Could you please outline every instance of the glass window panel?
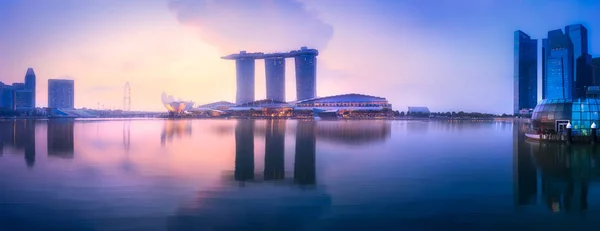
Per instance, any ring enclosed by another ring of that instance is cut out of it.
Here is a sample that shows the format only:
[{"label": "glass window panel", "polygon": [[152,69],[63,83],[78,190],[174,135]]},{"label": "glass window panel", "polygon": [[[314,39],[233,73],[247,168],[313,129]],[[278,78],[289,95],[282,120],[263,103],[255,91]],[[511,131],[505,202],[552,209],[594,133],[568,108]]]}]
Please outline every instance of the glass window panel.
[{"label": "glass window panel", "polygon": [[557,104],[550,104],[545,106],[545,111],[552,111],[550,112],[556,111]]},{"label": "glass window panel", "polygon": [[598,111],[598,106],[595,104],[590,104],[589,107],[590,107],[589,110],[593,112],[596,111]]},{"label": "glass window panel", "polygon": [[599,120],[599,116],[598,112],[592,112],[590,118],[592,120]]},{"label": "glass window panel", "polygon": [[589,105],[587,103],[583,103],[581,108],[582,108],[582,111],[589,111]]},{"label": "glass window panel", "polygon": [[582,112],[581,115],[582,116],[581,119],[584,120],[590,120],[591,118],[591,113],[589,112]]},{"label": "glass window panel", "polygon": [[590,128],[591,124],[591,122],[589,121],[583,121],[581,125],[582,125],[582,128]]},{"label": "glass window panel", "polygon": [[580,120],[581,116],[581,113],[579,112],[572,112],[572,120],[575,120],[573,121],[578,120],[576,121]]},{"label": "glass window panel", "polygon": [[581,111],[581,106],[579,104],[575,103],[573,103],[572,106],[572,111],[575,112]]},{"label": "glass window panel", "polygon": [[556,107],[555,111],[563,111],[564,109],[564,104],[557,104]]}]

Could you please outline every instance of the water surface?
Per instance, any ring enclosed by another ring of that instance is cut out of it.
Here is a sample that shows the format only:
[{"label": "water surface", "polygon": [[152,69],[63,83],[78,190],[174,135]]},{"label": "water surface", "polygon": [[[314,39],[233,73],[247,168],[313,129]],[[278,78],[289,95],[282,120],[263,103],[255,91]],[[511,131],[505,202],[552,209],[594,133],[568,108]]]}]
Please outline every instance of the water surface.
[{"label": "water surface", "polygon": [[0,120],[0,230],[449,230],[503,230],[517,228],[556,230],[583,230],[600,227],[600,192],[597,148],[592,146],[568,146],[525,141],[523,134],[526,124],[503,122],[343,121],[250,120],[151,120]]}]

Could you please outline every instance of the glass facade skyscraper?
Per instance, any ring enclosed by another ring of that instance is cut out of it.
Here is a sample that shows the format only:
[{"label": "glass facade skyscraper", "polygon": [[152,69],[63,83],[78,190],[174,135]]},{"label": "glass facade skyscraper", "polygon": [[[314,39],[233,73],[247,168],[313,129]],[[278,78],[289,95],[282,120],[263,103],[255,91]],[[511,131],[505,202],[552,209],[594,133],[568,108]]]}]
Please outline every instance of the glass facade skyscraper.
[{"label": "glass facade skyscraper", "polygon": [[592,61],[591,57],[588,53],[588,32],[586,28],[580,24],[565,26],[565,32],[559,29],[548,32],[548,38],[542,41],[542,80],[543,84],[542,91],[542,99],[568,99],[585,98],[587,87],[593,85],[594,81],[592,77]]},{"label": "glass facade skyscraper", "polygon": [[518,114],[520,109],[533,109],[537,104],[537,40],[529,38],[530,36],[521,31],[516,31],[514,34],[514,107],[514,113]]},{"label": "glass facade skyscraper", "polygon": [[30,97],[31,97],[30,101],[30,105],[26,105],[28,106],[33,110],[36,106],[36,76],[33,70],[33,68],[28,68],[25,78],[25,90],[29,91]]},{"label": "glass facade skyscraper", "polygon": [[588,53],[588,31],[583,25],[579,24],[571,25],[565,27],[565,34],[569,37],[573,47],[573,81],[575,82],[574,97],[579,98],[584,98],[586,94],[586,88],[592,85],[591,61],[591,57]]},{"label": "glass facade skyscraper", "polygon": [[573,89],[574,88],[573,81],[573,47],[569,37],[559,29],[548,32],[547,46],[545,50],[545,80],[543,84],[546,99],[559,99],[563,98],[570,99],[574,98]]}]

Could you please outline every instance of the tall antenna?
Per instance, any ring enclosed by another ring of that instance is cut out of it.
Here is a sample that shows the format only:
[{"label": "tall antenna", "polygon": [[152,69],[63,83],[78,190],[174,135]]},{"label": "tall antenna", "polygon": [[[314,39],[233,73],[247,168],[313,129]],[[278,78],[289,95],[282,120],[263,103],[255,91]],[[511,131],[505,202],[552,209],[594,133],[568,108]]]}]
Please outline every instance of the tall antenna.
[{"label": "tall antenna", "polygon": [[123,110],[126,111],[130,111],[131,109],[131,94],[130,96],[131,90],[129,82],[126,82],[125,86],[124,87],[124,92],[123,105],[124,103]]}]

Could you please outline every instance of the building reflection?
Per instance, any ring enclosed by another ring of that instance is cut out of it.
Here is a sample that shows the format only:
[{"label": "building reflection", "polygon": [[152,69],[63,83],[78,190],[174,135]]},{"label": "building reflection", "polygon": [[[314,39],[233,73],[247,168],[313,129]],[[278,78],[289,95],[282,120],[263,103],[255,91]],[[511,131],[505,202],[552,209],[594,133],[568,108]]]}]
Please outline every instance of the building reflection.
[{"label": "building reflection", "polygon": [[4,154],[4,148],[12,148],[18,152],[23,151],[26,164],[29,167],[33,167],[35,164],[36,155],[35,144],[35,132],[36,120],[12,120],[8,121],[0,121],[0,137],[2,145],[2,154]]},{"label": "building reflection", "polygon": [[528,205],[535,204],[537,199],[537,172],[533,157],[531,154],[533,149],[532,145],[525,141],[525,131],[528,124],[515,122],[513,125],[513,165],[514,189],[515,203],[518,205]]},{"label": "building reflection", "polygon": [[234,177],[236,181],[246,181],[254,179],[254,127],[255,123],[254,120],[238,120],[235,130],[235,164]]},{"label": "building reflection", "polygon": [[316,170],[315,166],[316,150],[316,135],[315,133],[316,125],[314,121],[298,121],[296,133],[295,158],[294,165],[294,183],[302,185],[312,185],[316,183]]},{"label": "building reflection", "polygon": [[285,140],[285,126],[286,120],[270,120],[266,122],[265,149],[265,159],[264,176],[264,180],[279,180],[284,179],[285,175],[284,170],[284,162]]},{"label": "building reflection", "polygon": [[53,119],[48,121],[47,126],[47,154],[49,157],[72,158],[74,157],[74,119]]},{"label": "building reflection", "polygon": [[[598,155],[597,145],[568,145],[557,143],[543,143],[524,140],[523,131],[519,130],[518,134],[514,134],[516,146],[517,147],[514,162],[519,164],[515,173],[515,185],[519,187],[515,192],[515,196],[519,199],[517,205],[535,204],[537,202],[531,200],[533,194],[536,194],[542,204],[550,210],[554,212],[582,212],[588,210],[588,194],[591,180],[598,179],[600,175],[597,167]],[[538,195],[538,184],[542,195]],[[532,185],[536,185],[536,189],[533,189]]]},{"label": "building reflection", "polygon": [[315,132],[319,139],[319,141],[329,142],[338,144],[355,145],[361,145],[378,142],[382,142],[391,137],[391,121],[377,120],[375,121],[325,121],[313,122],[315,127]]},{"label": "building reflection", "polygon": [[192,133],[191,121],[181,120],[170,120],[170,119],[165,121],[161,135],[161,145],[163,146],[168,142],[172,142],[173,138],[176,137],[180,138],[186,136],[190,136]]}]

